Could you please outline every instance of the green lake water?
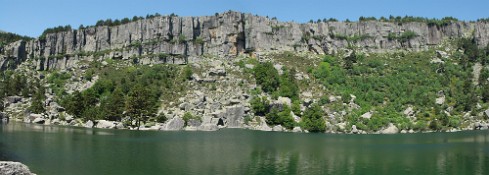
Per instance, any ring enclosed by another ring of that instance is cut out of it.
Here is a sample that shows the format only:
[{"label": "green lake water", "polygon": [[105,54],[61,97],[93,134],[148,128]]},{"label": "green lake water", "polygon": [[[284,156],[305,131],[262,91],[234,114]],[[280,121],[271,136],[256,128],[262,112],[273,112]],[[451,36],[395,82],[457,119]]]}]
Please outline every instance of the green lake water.
[{"label": "green lake water", "polygon": [[70,127],[33,125],[20,123],[11,123],[0,127],[0,160],[8,160],[19,161],[29,166],[32,171],[40,175],[78,175],[115,174],[119,175],[176,174],[213,174],[339,174],[451,174],[489,175],[489,131],[475,131],[452,133],[409,134],[387,135],[348,135],[265,132],[237,129],[225,129],[214,132],[165,132],[91,129]]}]

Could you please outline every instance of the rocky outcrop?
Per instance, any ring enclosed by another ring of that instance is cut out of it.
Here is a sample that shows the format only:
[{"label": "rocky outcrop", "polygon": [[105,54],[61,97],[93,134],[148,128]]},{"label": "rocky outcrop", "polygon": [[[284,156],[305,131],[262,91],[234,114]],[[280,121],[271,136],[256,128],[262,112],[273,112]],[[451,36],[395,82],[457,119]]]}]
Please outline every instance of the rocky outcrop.
[{"label": "rocky outcrop", "polygon": [[34,175],[36,174],[31,173],[28,167],[25,165],[21,163],[17,162],[4,161],[0,161],[0,175]]},{"label": "rocky outcrop", "polygon": [[[180,64],[195,60],[200,56],[206,54],[226,57],[244,54],[279,51],[288,51],[322,53],[333,53],[346,47],[350,44],[368,51],[381,52],[396,49],[423,50],[441,43],[446,39],[464,37],[474,37],[479,46],[486,46],[489,42],[489,23],[483,22],[454,22],[450,24],[441,26],[434,26],[421,22],[415,22],[399,24],[390,22],[369,21],[361,22],[330,22],[308,23],[283,22],[265,17],[231,11],[211,16],[193,17],[161,16],[135,21],[125,24],[114,26],[99,26],[48,34],[44,38],[30,41],[19,41],[11,44],[4,49],[0,62],[2,68],[28,58],[36,61],[40,70],[71,67],[81,57],[100,58],[127,59],[138,58],[145,63],[167,63]],[[399,40],[388,38],[389,34],[400,35],[408,30],[416,33],[416,37],[405,40]]]}]

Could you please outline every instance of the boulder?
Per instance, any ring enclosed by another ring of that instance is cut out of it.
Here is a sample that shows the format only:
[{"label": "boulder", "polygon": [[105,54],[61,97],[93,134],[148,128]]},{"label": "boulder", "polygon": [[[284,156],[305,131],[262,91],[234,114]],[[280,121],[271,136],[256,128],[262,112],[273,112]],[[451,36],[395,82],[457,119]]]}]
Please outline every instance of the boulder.
[{"label": "boulder", "polygon": [[441,97],[436,98],[435,103],[439,105],[441,105],[445,103],[445,96],[441,96]]},{"label": "boulder", "polygon": [[344,131],[346,127],[346,123],[339,123],[335,125],[339,128],[337,129],[339,129],[343,131],[343,129]]},{"label": "boulder", "polygon": [[40,124],[44,124],[45,123],[45,119],[41,118],[34,118],[36,119],[32,120],[32,123]]},{"label": "boulder", "polygon": [[211,68],[209,71],[208,75],[213,76],[226,76],[226,70],[222,67],[214,67],[216,68]]},{"label": "boulder", "polygon": [[374,112],[366,112],[368,113],[363,113],[365,114],[361,115],[362,118],[369,119],[372,117],[373,113]]},{"label": "boulder", "polygon": [[302,132],[302,129],[299,127],[294,127],[292,130],[292,132]]},{"label": "boulder", "polygon": [[240,128],[243,122],[244,112],[244,106],[242,105],[234,105],[236,106],[231,106],[226,108],[225,113],[222,113],[223,116],[220,116],[226,119],[226,121],[227,127],[232,128]]},{"label": "boulder", "polygon": [[284,129],[281,125],[277,125],[273,127],[272,130],[273,131],[281,132],[285,130]]},{"label": "boulder", "polygon": [[61,123],[60,119],[54,119],[50,122],[55,125],[60,125]]},{"label": "boulder", "polygon": [[283,74],[283,69],[282,71],[283,66],[279,64],[275,64],[274,67],[278,72],[280,76],[281,75]]},{"label": "boulder", "polygon": [[439,58],[443,58],[444,59],[448,58],[448,54],[444,51],[436,50],[437,57]]},{"label": "boulder", "polygon": [[387,128],[384,129],[379,132],[382,134],[395,134],[399,132],[399,130],[394,124],[390,123]]},{"label": "boulder", "polygon": [[359,132],[356,126],[357,125],[352,125],[352,128],[351,133],[356,134],[360,133]]},{"label": "boulder", "polygon": [[111,129],[115,128],[117,126],[114,124],[115,123],[110,121],[104,120],[98,120],[96,121],[97,125],[96,123],[95,128]]},{"label": "boulder", "polygon": [[174,117],[174,118],[169,120],[164,126],[160,127],[160,130],[173,131],[182,130],[184,127],[185,122],[182,118],[178,117]]},{"label": "boulder", "polygon": [[405,110],[404,110],[403,114],[407,116],[413,116],[414,115],[414,111],[412,107],[409,107]]},{"label": "boulder", "polygon": [[123,123],[121,122],[120,122],[116,124],[115,129],[124,129],[125,128]]},{"label": "boulder", "polygon": [[18,96],[9,96],[7,97],[6,98],[7,102],[11,104],[14,104],[19,102],[22,101],[22,97]]},{"label": "boulder", "polygon": [[254,65],[252,64],[245,64],[245,68],[252,69],[254,68]]},{"label": "boulder", "polygon": [[191,105],[189,103],[185,102],[184,102],[179,105],[179,109],[186,111],[189,109],[190,109]]},{"label": "boulder", "polygon": [[286,97],[278,97],[277,101],[275,102],[279,104],[291,106],[291,102],[292,103],[290,98]]},{"label": "boulder", "polygon": [[94,122],[90,120],[88,121],[84,124],[84,127],[89,128],[93,128],[94,126]]},{"label": "boulder", "polygon": [[329,102],[336,102],[338,100],[335,96],[331,95],[328,97]]},{"label": "boulder", "polygon": [[187,124],[188,126],[195,127],[201,126],[202,122],[201,120],[191,119],[187,122]]},{"label": "boulder", "polygon": [[261,122],[261,125],[260,125],[255,128],[256,130],[265,131],[272,131],[272,128],[267,125],[266,122]]},{"label": "boulder", "polygon": [[67,114],[65,114],[65,121],[70,122],[75,118],[71,115]]},{"label": "boulder", "polygon": [[4,161],[0,161],[0,174],[3,175],[36,175],[32,173],[31,173],[28,167],[25,165],[21,163],[17,162]]}]

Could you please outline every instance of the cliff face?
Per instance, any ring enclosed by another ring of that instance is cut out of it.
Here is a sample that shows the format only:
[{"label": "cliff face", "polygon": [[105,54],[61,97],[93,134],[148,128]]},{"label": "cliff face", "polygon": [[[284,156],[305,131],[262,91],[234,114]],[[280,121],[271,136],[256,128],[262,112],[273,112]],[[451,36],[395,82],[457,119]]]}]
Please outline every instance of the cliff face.
[{"label": "cliff face", "polygon": [[[181,64],[205,54],[214,55],[221,57],[236,56],[242,54],[275,51],[294,51],[299,52],[308,51],[320,54],[331,53],[351,45],[373,52],[382,52],[394,49],[424,50],[433,45],[437,45],[446,39],[465,37],[474,37],[479,46],[486,46],[489,42],[489,23],[479,22],[455,22],[445,26],[430,26],[425,23],[416,22],[401,24],[374,21],[349,23],[343,22],[309,23],[302,24],[291,22],[280,22],[274,19],[236,12],[227,12],[214,16],[192,17],[162,16],[140,20],[117,26],[101,26],[63,32],[48,34],[45,39],[26,42],[16,42],[3,49],[3,58],[0,57],[0,67],[8,66],[8,59],[20,60],[31,59],[37,59],[39,64],[38,69],[45,69],[69,66],[72,61],[88,55],[93,55],[127,59],[144,57],[145,62]],[[405,41],[388,38],[389,34],[399,36],[407,31],[413,31],[417,36]]]}]

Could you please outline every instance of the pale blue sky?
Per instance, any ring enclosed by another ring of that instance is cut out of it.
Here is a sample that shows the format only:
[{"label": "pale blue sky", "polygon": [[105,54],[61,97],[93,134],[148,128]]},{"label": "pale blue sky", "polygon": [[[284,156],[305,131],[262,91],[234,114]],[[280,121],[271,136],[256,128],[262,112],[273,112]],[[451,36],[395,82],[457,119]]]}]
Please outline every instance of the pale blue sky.
[{"label": "pale blue sky", "polygon": [[489,17],[489,0],[0,0],[0,30],[18,33],[23,35],[34,36],[40,35],[45,28],[68,24],[76,28],[81,24],[86,25],[94,25],[98,19],[121,19],[125,17],[140,16],[146,16],[146,14],[153,14],[157,12],[164,15],[174,13],[180,16],[191,16],[212,15],[216,12],[231,10],[256,14],[264,16],[276,17],[282,21],[306,22],[311,19],[328,18],[332,17],[342,20],[348,19],[357,20],[359,16],[403,16],[407,15],[434,18],[440,18],[446,16],[452,16],[464,20],[473,20]]}]

